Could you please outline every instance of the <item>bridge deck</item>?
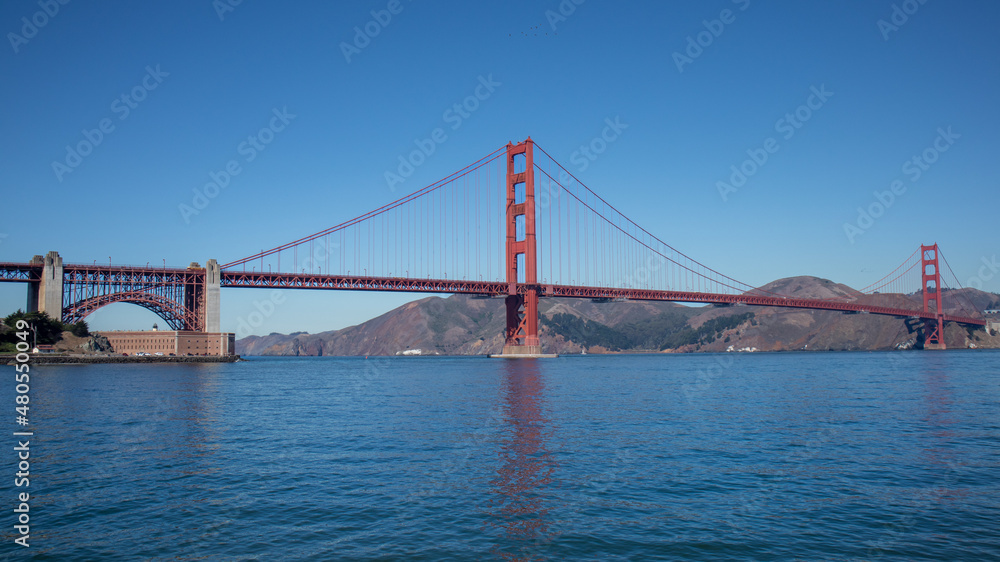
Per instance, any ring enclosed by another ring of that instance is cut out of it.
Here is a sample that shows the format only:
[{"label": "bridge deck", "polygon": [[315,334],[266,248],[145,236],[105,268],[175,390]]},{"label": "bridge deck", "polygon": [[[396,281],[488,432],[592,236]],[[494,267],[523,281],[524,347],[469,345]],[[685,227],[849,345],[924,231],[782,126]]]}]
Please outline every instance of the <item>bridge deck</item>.
[{"label": "bridge deck", "polygon": [[[512,288],[507,283],[492,281],[479,281],[393,278],[333,275],[268,273],[228,271],[223,270],[221,282],[223,287],[314,289],[449,293],[486,295],[500,297],[516,292],[525,293],[528,285],[519,284]],[[745,293],[736,295],[712,293],[588,287],[543,284],[538,286],[540,297],[586,298],[599,298],[720,304],[737,304],[866,313],[906,318],[937,319],[936,313],[913,309],[893,308],[840,300],[800,299],[775,296],[754,295]],[[951,315],[944,315],[945,321],[976,325],[985,325],[985,320]]]},{"label": "bridge deck", "polygon": [[[222,270],[220,286],[234,288],[271,288],[412,292],[470,294],[500,297],[516,292],[524,294],[527,290],[527,285],[518,284],[513,287],[504,282],[437,279],[422,279],[312,274],[299,274]],[[894,308],[841,300],[804,299],[750,294],[725,294],[694,292],[572,286],[544,284],[537,287],[541,297],[571,298],[597,298],[764,306],[877,314],[905,318],[936,319],[935,313],[912,309]],[[162,283],[180,279],[192,273],[190,269],[68,264],[63,267],[66,275],[104,273],[109,277],[128,276],[149,277]],[[0,282],[31,282],[41,279],[42,264],[0,262]],[[944,321],[981,326],[986,324],[985,320],[945,314]]]},{"label": "bridge deck", "polygon": [[38,281],[41,277],[43,267],[42,264],[22,263],[0,262],[0,282],[19,282]]}]

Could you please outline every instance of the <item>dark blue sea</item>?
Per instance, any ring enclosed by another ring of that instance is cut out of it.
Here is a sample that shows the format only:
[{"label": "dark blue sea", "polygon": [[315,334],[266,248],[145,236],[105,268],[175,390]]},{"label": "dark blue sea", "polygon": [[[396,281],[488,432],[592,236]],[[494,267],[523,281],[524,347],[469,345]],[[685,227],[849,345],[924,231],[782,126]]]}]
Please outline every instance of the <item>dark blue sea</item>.
[{"label": "dark blue sea", "polygon": [[[33,370],[30,395],[30,488],[15,488],[15,426],[13,367],[0,388],[9,430],[0,458],[4,557],[72,560],[1000,560],[1000,352],[938,352],[595,356],[510,361],[475,358],[255,358],[237,364],[49,366]],[[14,545],[16,492],[30,490],[30,548]]]}]

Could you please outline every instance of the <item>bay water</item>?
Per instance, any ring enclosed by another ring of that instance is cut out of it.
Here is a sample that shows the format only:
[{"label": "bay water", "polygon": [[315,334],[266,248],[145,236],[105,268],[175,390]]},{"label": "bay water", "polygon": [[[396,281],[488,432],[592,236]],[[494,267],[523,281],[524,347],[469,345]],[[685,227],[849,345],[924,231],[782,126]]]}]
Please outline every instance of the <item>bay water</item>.
[{"label": "bay water", "polygon": [[[476,357],[258,358],[231,364],[39,366],[32,370],[30,398],[30,488],[15,487],[16,452],[13,367],[0,390],[0,402],[9,405],[0,499],[5,510],[0,557],[48,560],[650,560],[1000,560],[1000,353],[988,351],[876,353],[785,353],[591,356],[536,360],[499,360]],[[14,544],[18,492],[30,492],[30,548]]]}]

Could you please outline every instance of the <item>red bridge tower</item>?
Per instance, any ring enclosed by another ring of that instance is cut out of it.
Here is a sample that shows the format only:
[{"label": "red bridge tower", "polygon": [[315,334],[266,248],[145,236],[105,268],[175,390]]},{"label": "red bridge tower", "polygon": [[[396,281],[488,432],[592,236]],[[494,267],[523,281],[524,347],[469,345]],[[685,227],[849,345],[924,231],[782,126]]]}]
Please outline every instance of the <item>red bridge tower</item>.
[{"label": "red bridge tower", "polygon": [[[936,319],[926,319],[924,328],[925,338],[924,349],[945,349],[944,334],[944,313],[942,304],[941,283],[938,257],[939,253],[937,243],[929,246],[921,245],[923,309],[925,313],[935,312]],[[932,311],[929,304],[934,301],[934,310]]]},{"label": "red bridge tower", "polygon": [[[537,246],[536,241],[533,142],[530,138],[516,145],[507,143],[507,191],[506,210],[507,214],[506,261],[508,292],[506,299],[506,310],[507,322],[503,356],[541,355],[541,347],[538,332],[538,317]],[[524,172],[516,172],[515,158],[521,154],[524,158]],[[519,222],[524,230],[519,229]]]}]

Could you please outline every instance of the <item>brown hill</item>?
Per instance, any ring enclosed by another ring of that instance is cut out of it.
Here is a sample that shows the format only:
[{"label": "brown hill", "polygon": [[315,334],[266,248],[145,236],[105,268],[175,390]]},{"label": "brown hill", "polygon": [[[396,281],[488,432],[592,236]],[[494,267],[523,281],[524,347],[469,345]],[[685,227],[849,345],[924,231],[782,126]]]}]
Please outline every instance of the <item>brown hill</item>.
[{"label": "brown hill", "polygon": [[[311,356],[334,355],[391,355],[416,350],[422,354],[465,355],[497,353],[502,349],[505,320],[504,300],[500,298],[478,298],[465,295],[453,295],[446,298],[430,297],[409,303],[362,324],[338,330],[312,334],[301,333],[286,335],[251,336],[237,341],[237,353],[244,355],[302,355]],[[658,317],[669,311],[688,316],[695,310],[674,303],[642,302],[596,303],[585,299],[542,299],[539,310],[543,318],[564,314],[613,327],[628,321],[633,322]],[[543,326],[541,330],[546,349],[556,353],[580,353],[584,347]]]},{"label": "brown hill", "polygon": [[[875,315],[745,306],[684,306],[673,303],[633,301],[619,302],[595,302],[585,299],[542,299],[540,306],[542,343],[547,352],[566,353],[621,351],[721,351],[747,349],[762,351],[789,350],[874,350],[919,347],[922,343],[916,323],[902,319]],[[502,348],[505,316],[503,299],[454,295],[446,298],[430,297],[414,301],[357,326],[316,334],[298,333],[286,335],[252,336],[237,341],[237,353],[244,355],[334,355],[338,356],[414,354],[465,355],[496,353]],[[761,290],[800,298],[845,299],[903,307],[919,307],[920,295],[883,295],[863,296],[847,286],[814,277],[795,277],[773,281]],[[1000,347],[1000,337],[989,337],[982,330],[972,333],[961,326],[949,325],[945,333],[948,347],[966,347],[973,342],[979,347]],[[958,303],[981,310],[996,300],[994,295],[972,289],[950,292],[945,299],[948,312],[960,312]]]},{"label": "brown hill", "polygon": [[[804,350],[871,350],[906,349],[923,345],[919,324],[912,320],[869,314],[848,314],[832,311],[753,307],[754,319],[724,333],[721,337],[710,343],[683,347],[679,351],[721,351],[754,348],[759,351]],[[850,287],[820,278],[801,276],[775,281],[761,288],[766,291],[799,298],[838,299],[890,307],[918,309],[922,304],[922,296],[918,293],[907,295],[898,294],[862,295]],[[944,296],[946,313],[967,315],[969,310],[983,310],[997,296],[973,289],[947,290]],[[973,343],[978,347],[1000,347],[1000,338],[989,337],[981,330],[971,332],[960,325],[948,324],[945,333],[946,346],[963,349]],[[723,309],[708,311],[691,319],[693,327],[713,317],[732,314]]]}]

